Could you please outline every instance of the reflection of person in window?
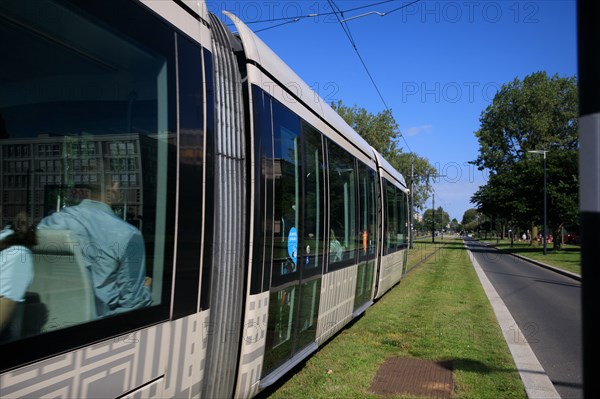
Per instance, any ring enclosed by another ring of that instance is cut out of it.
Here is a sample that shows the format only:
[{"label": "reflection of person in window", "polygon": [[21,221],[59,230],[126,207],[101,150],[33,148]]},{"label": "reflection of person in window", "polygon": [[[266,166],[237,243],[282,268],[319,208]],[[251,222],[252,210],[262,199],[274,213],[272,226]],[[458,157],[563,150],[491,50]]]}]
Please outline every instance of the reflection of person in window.
[{"label": "reflection of person in window", "polygon": [[102,199],[102,194],[96,188],[92,188],[92,199],[85,199],[78,205],[65,208],[43,219],[38,226],[39,229],[66,229],[72,231],[77,238],[86,266],[90,273],[96,304],[97,316],[103,316],[118,313],[150,305],[152,301],[150,289],[151,278],[146,277],[144,241],[140,230],[116,216],[111,207],[118,197],[118,186],[116,182],[108,193]]},{"label": "reflection of person in window", "polygon": [[282,274],[287,274],[292,273],[296,271],[296,266],[294,262],[293,262],[291,258],[287,258],[285,261],[283,269],[284,269]]},{"label": "reflection of person in window", "polygon": [[342,260],[343,251],[343,247],[336,237],[333,229],[331,229],[330,236],[330,241],[329,245],[330,253],[330,263],[334,263]]},{"label": "reflection of person in window", "polygon": [[23,306],[26,291],[33,278],[33,260],[31,248],[36,243],[35,232],[29,224],[28,216],[24,213],[19,213],[16,218],[14,226],[8,226],[0,231],[0,341],[13,340],[19,337],[21,330]]}]

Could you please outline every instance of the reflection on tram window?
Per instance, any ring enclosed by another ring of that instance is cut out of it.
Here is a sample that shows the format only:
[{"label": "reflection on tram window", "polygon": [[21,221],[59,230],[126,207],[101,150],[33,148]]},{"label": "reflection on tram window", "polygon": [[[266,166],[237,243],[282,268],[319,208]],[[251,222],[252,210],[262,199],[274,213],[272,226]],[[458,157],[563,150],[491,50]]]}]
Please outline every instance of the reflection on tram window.
[{"label": "reflection on tram window", "polygon": [[270,295],[270,299],[268,323],[266,342],[265,360],[263,367],[264,370],[270,370],[284,361],[292,355],[292,334],[295,320],[296,296],[297,286],[292,286]]},{"label": "reflection on tram window", "polygon": [[302,230],[300,223],[301,172],[300,135],[299,137],[300,119],[280,104],[274,101],[273,106],[274,140],[274,169],[275,191],[274,218],[275,222],[274,233],[273,264],[273,271],[275,275],[285,276],[297,272],[299,259],[299,234]]},{"label": "reflection on tram window", "polygon": [[0,6],[0,35],[3,39],[3,52],[10,55],[0,65],[3,82],[0,88],[0,146],[3,164],[0,222],[2,226],[14,223],[20,213],[27,212],[36,230],[37,245],[31,247],[33,275],[24,300],[23,322],[17,338],[64,328],[114,314],[161,303],[166,242],[168,176],[172,174],[170,148],[175,141],[172,117],[174,90],[174,37],[151,25],[130,27],[116,16],[102,23],[63,3],[40,1],[32,8],[28,2],[3,2]]},{"label": "reflection on tram window", "polygon": [[302,132],[304,140],[304,157],[306,165],[304,171],[304,226],[302,238],[302,248],[305,259],[303,266],[305,271],[312,270],[318,271],[322,268],[323,258],[323,251],[325,239],[325,220],[324,209],[325,204],[324,195],[324,167],[322,138],[320,133],[306,122],[302,122]]},{"label": "reflection on tram window", "polygon": [[355,179],[356,172],[354,158],[346,151],[331,141],[328,141],[328,148],[330,196],[330,226],[329,249],[329,266],[340,267],[355,264],[355,251],[358,238],[356,228],[356,213],[357,201],[355,188],[356,184]]},{"label": "reflection on tram window", "polygon": [[355,294],[355,301],[354,308],[355,310],[370,300],[371,296],[373,283],[377,241],[376,240],[376,219],[377,211],[376,202],[377,194],[376,196],[377,177],[376,172],[360,162],[359,167],[359,222],[360,230],[359,261]]},{"label": "reflection on tram window", "polygon": [[384,179],[384,194],[387,216],[384,223],[384,253],[389,254],[404,249],[407,245],[406,237],[407,237],[408,226],[406,217],[407,197],[406,193],[391,183]]}]

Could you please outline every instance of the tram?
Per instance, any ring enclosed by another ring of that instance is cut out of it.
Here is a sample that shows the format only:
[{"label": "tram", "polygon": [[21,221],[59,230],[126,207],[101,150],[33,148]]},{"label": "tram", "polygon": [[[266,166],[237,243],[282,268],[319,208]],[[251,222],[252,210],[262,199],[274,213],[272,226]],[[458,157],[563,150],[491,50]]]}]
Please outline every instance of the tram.
[{"label": "tram", "polygon": [[[2,292],[1,305],[8,304],[0,344],[0,396],[4,398],[33,397],[206,398],[251,397],[278,380],[399,282],[406,270],[408,202],[406,181],[238,18],[228,14],[235,26],[235,34],[200,1],[104,0],[3,0],[0,4],[0,34],[3,54],[0,70],[1,221],[9,235],[23,224],[37,237],[30,246],[2,246],[2,289],[18,281],[26,267],[30,270],[25,292],[12,299]],[[109,205],[114,228],[76,218],[79,228],[41,228],[51,219],[92,200],[94,191]],[[137,302],[132,287],[144,276],[149,300]],[[123,228],[143,238],[131,247],[116,230]]]}]

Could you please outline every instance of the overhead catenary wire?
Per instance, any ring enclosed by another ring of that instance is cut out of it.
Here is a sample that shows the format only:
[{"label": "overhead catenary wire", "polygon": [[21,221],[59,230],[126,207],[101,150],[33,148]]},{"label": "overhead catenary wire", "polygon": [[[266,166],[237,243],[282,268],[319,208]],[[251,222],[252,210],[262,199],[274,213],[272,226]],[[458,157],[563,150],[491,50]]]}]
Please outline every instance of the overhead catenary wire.
[{"label": "overhead catenary wire", "polygon": [[408,7],[412,5],[421,1],[423,0],[415,0],[409,3],[408,3],[396,8],[385,12],[373,11],[347,18],[342,21],[344,22],[364,17],[370,15],[377,15],[383,17],[388,15],[392,13]]},{"label": "overhead catenary wire", "polygon": [[[276,28],[293,23],[299,22],[304,19],[324,16],[335,15],[357,55],[386,110],[390,113],[390,109],[366,64],[366,63],[359,51],[348,25],[347,21],[357,19],[368,15],[375,14],[383,17],[408,7],[423,0],[415,0],[385,12],[373,11],[360,15],[343,19],[345,14],[351,12],[373,7],[384,4],[393,2],[399,0],[386,0],[377,2],[362,6],[351,8],[346,10],[342,10],[337,6],[333,0],[327,0],[332,10],[331,12],[315,13],[291,17],[272,18],[263,20],[247,21],[246,24],[266,23],[271,22],[286,21],[269,27],[256,30],[256,33]],[[399,132],[401,138],[405,145],[408,152],[413,152],[404,135]]]},{"label": "overhead catenary wire", "polygon": [[[332,11],[333,12],[313,13],[303,15],[299,15],[288,17],[271,18],[262,20],[248,21],[244,22],[248,25],[252,24],[274,22],[292,20],[298,19],[299,20],[333,15],[336,13]],[[380,5],[396,1],[399,0],[385,0],[366,5],[352,8],[342,11],[345,13],[351,12]]]},{"label": "overhead catenary wire", "polygon": [[285,25],[293,23],[300,21],[300,18],[296,18],[292,20],[291,20],[278,24],[268,27],[260,29],[253,31],[256,33],[268,30],[279,27]]},{"label": "overhead catenary wire", "polygon": [[[360,53],[348,27],[347,24],[345,25],[337,11],[334,10],[338,9],[333,0],[327,0],[330,5],[334,11],[335,15],[351,44],[366,72],[381,100],[384,105],[385,109],[389,111],[387,104],[366,64]],[[340,14],[343,16],[343,13]]]},{"label": "overhead catenary wire", "polygon": [[[339,9],[333,0],[327,0],[333,10],[337,19],[340,24],[358,57],[370,80],[381,100],[387,112],[391,112],[379,88],[376,83],[363,58],[359,51],[355,41],[346,22],[342,20],[344,12]],[[413,152],[409,145],[404,135],[400,132],[400,136],[404,142],[409,152]],[[396,9],[391,11],[394,12],[409,5],[405,5]],[[421,1],[422,0],[417,0],[414,2]]]}]

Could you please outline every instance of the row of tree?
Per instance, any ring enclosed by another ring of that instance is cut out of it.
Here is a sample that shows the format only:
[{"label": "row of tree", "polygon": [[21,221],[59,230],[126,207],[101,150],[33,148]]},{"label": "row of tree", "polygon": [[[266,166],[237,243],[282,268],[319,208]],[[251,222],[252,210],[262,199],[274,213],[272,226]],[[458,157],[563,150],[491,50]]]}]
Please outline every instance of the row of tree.
[{"label": "row of tree", "polygon": [[[577,82],[575,77],[548,76],[545,72],[536,72],[521,80],[517,78],[501,87],[491,103],[481,114],[479,131],[474,132],[479,142],[479,155],[472,163],[489,174],[489,179],[470,199],[477,207],[466,211],[461,224],[455,218],[451,224],[448,215],[440,206],[434,214],[432,209],[425,210],[422,222],[415,222],[415,228],[421,231],[442,230],[450,223],[455,230],[493,229],[503,236],[509,230],[516,232],[533,231],[543,223],[544,168],[546,170],[547,208],[547,225],[554,236],[559,237],[561,228],[578,229],[578,147],[577,122],[578,103]],[[390,109],[374,114],[358,106],[349,107],[339,101],[331,105],[344,120],[404,175],[408,184],[413,176],[414,211],[424,209],[425,202],[432,192],[429,182],[438,173],[428,160],[411,152],[403,152],[400,145],[401,133]],[[544,151],[546,160],[539,154],[530,151]]]},{"label": "row of tree", "polygon": [[[543,223],[544,211],[544,157],[546,157],[547,223],[549,230],[554,237],[559,237],[562,228],[576,229],[579,221],[578,204],[579,193],[578,172],[578,145],[577,124],[578,98],[576,77],[549,76],[544,72],[537,72],[521,80],[517,79],[504,85],[480,117],[481,127],[475,134],[479,141],[479,157],[473,162],[481,170],[489,170],[489,179],[472,197],[472,201],[478,208],[463,216],[463,223],[473,223],[473,212],[486,215],[488,222],[495,223],[491,226],[502,234],[508,231],[532,231]],[[556,248],[559,240],[554,240]]]}]

